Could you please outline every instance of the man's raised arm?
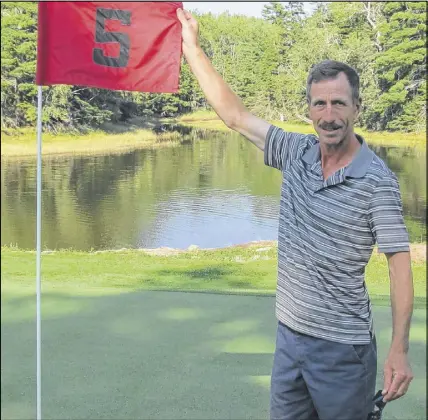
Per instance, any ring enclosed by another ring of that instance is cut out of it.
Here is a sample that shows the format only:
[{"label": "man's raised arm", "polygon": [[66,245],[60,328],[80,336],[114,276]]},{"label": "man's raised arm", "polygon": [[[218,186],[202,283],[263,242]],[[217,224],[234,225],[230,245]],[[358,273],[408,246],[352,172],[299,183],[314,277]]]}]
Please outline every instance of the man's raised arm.
[{"label": "man's raised arm", "polygon": [[227,126],[245,136],[260,149],[264,150],[266,136],[269,130],[270,124],[250,113],[239,98],[226,83],[215,69],[208,58],[203,51],[199,44],[198,35],[198,23],[189,12],[181,9],[177,9],[177,16],[182,25],[183,49],[183,53],[189,65],[209,103],[218,115]]}]

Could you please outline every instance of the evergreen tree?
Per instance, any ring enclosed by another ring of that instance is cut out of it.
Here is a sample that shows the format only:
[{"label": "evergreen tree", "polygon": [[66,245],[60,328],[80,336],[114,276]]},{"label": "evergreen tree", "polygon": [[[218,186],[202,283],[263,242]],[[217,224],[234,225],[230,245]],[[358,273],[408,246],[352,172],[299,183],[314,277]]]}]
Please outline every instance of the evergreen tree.
[{"label": "evergreen tree", "polygon": [[386,20],[381,29],[381,41],[383,50],[376,60],[376,68],[379,78],[381,93],[375,109],[379,118],[378,129],[406,130],[411,131],[418,127],[425,127],[426,121],[426,18],[427,6],[425,2],[390,2],[384,4],[383,10]]},{"label": "evergreen tree", "polygon": [[13,2],[7,3],[1,2],[1,9],[1,119],[2,127],[10,126],[17,127],[34,123],[36,116],[35,96],[37,92],[37,88],[34,83],[36,60],[36,53],[37,3],[29,2]]}]

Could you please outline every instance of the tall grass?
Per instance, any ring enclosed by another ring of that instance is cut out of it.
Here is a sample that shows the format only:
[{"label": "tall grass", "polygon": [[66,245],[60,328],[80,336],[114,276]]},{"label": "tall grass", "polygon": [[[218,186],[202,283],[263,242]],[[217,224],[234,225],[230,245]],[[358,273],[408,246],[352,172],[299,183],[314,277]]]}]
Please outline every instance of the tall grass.
[{"label": "tall grass", "polygon": [[[43,142],[42,151],[43,155],[53,155],[57,154],[66,155],[95,155],[104,154],[112,152],[117,153],[125,153],[133,149],[146,148],[154,148],[175,145],[179,144],[181,136],[178,132],[170,132],[157,134],[150,130],[146,129],[139,129],[132,131],[112,134],[99,130],[83,135],[43,133]],[[11,135],[2,135],[1,146],[1,153],[2,157],[28,157],[36,155],[36,133],[32,130],[27,129]]]}]

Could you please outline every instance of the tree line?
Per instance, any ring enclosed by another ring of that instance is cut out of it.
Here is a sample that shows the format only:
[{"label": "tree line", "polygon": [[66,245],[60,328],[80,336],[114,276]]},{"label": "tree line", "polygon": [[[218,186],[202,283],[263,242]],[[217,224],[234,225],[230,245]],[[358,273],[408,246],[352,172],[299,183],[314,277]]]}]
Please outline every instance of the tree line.
[{"label": "tree line", "polygon": [[[307,121],[305,91],[307,74],[313,65],[324,59],[333,59],[346,62],[360,73],[363,106],[358,125],[370,130],[409,131],[424,131],[426,126],[426,18],[427,6],[425,2],[347,2],[317,3],[314,12],[307,16],[301,2],[271,2],[264,7],[261,18],[231,15],[224,13],[219,16],[195,13],[200,25],[201,45],[219,72],[251,111],[263,118],[287,121]],[[171,117],[209,108],[201,91],[187,64],[183,58],[180,77],[180,91],[176,94],[157,94],[108,90],[76,86],[60,85],[43,88],[43,126],[51,130],[72,131],[98,126],[103,123],[125,121],[134,116],[153,117]],[[37,88],[35,81],[37,38],[37,2],[1,2],[1,129],[35,126],[37,103]]]}]

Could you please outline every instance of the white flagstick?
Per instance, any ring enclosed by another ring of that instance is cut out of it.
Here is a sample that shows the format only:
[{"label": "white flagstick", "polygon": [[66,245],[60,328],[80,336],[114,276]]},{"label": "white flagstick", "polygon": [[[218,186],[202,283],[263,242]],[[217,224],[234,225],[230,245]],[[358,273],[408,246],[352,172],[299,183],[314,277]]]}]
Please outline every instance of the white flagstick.
[{"label": "white flagstick", "polygon": [[36,402],[37,416],[37,420],[41,420],[41,198],[41,191],[42,167],[41,163],[42,141],[42,87],[38,85],[38,106],[37,129],[37,200],[36,241],[37,245],[36,268],[36,331],[36,343],[37,351],[36,361],[37,367],[37,397]]}]

